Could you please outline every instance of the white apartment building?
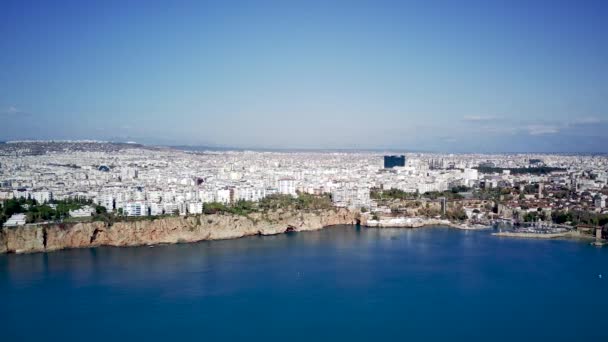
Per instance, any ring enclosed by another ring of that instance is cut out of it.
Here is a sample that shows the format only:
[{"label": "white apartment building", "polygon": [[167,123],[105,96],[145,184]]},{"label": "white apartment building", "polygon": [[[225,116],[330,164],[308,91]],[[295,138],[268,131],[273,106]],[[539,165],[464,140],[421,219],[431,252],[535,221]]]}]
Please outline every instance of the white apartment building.
[{"label": "white apartment building", "polygon": [[144,203],[146,202],[138,201],[130,201],[125,203],[123,210],[124,214],[128,216],[147,216],[148,214],[148,206]]},{"label": "white apartment building", "polygon": [[478,180],[479,175],[478,174],[478,170],[476,169],[469,168],[465,168],[463,172],[463,178],[465,182],[465,185],[469,186],[470,183],[471,185],[471,181],[475,181]]},{"label": "white apartment building", "polygon": [[177,204],[173,202],[163,202],[162,205],[164,214],[172,215],[176,210],[179,210],[179,208]]},{"label": "white apartment building", "polygon": [[160,191],[149,191],[146,196],[148,202],[153,203],[160,203],[161,199],[162,197],[163,199],[162,192]]},{"label": "white apartment building", "polygon": [[192,202],[188,203],[188,213],[191,214],[202,214],[203,212],[203,203],[201,202]]},{"label": "white apartment building", "polygon": [[278,189],[280,194],[290,195],[294,196],[298,193],[296,193],[296,188],[295,179],[291,178],[280,178],[278,182]]},{"label": "white apartment building", "polygon": [[128,167],[127,168],[123,168],[121,171],[121,178],[124,182],[126,180],[130,180],[138,178],[138,170],[134,168]]},{"label": "white apartment building", "polygon": [[235,196],[236,200],[257,201],[262,200],[265,196],[265,189],[263,188],[249,187],[243,187],[235,189]]},{"label": "white apartment building", "polygon": [[53,199],[52,192],[48,191],[36,191],[31,193],[31,198],[35,200],[36,200],[37,203],[41,204],[50,202]]},{"label": "white apartment building", "polygon": [[209,203],[214,201],[214,193],[211,191],[203,190],[199,190],[198,196],[199,200],[203,202],[204,203]]},{"label": "white apartment building", "polygon": [[231,196],[230,195],[230,190],[228,189],[220,189],[216,191],[214,201],[217,202],[226,204],[230,203]]},{"label": "white apartment building", "polygon": [[5,227],[12,227],[21,225],[25,225],[26,221],[26,215],[24,214],[13,214],[4,224]]},{"label": "white apartment building", "polygon": [[69,216],[74,217],[89,217],[95,214],[95,208],[94,208],[90,206],[83,206],[82,208],[75,210],[70,210],[69,212]]},{"label": "white apartment building", "polygon": [[105,194],[98,196],[95,201],[97,204],[105,208],[108,212],[112,212],[114,209],[114,197],[110,194]]},{"label": "white apartment building", "polygon": [[371,204],[370,196],[370,192],[369,188],[355,187],[340,187],[332,190],[332,200],[335,205],[340,207],[357,208],[363,208],[361,207],[369,208]]},{"label": "white apartment building", "polygon": [[164,208],[160,203],[150,203],[149,205],[150,211],[150,215],[153,216],[158,216],[163,215],[164,211],[163,212]]},{"label": "white apartment building", "polygon": [[19,199],[20,198],[27,199],[31,197],[31,191],[26,189],[18,189],[13,191],[13,198]]},{"label": "white apartment building", "polygon": [[417,191],[421,194],[423,194],[427,192],[439,192],[448,190],[448,186],[447,182],[435,181],[424,181],[417,184]]},{"label": "white apartment building", "polygon": [[602,209],[606,207],[606,197],[605,195],[597,194],[596,195],[594,198],[594,206],[599,209]]}]

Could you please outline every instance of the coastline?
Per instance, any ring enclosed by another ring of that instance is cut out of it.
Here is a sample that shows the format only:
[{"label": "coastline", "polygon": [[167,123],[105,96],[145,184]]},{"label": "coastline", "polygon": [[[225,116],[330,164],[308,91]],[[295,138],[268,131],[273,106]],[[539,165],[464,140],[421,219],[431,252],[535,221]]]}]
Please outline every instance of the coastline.
[{"label": "coastline", "polygon": [[0,231],[0,254],[9,253],[23,253],[50,252],[63,249],[82,248],[90,248],[102,246],[122,247],[163,244],[189,243],[202,241],[232,239],[255,235],[273,235],[290,232],[319,230],[329,226],[358,223],[359,213],[341,208],[328,210],[308,211],[288,211],[280,210],[262,213],[254,213],[248,216],[225,214],[202,215],[182,217],[168,217],[135,221],[122,221],[111,224],[103,222],[61,223],[45,225],[30,225],[15,227],[3,227]]},{"label": "coastline", "polygon": [[[310,211],[279,210],[248,215],[220,214],[188,216],[176,216],[109,223],[103,222],[57,223],[41,225],[29,225],[14,227],[4,227],[0,229],[0,254],[13,253],[17,254],[55,251],[64,249],[83,248],[91,248],[103,246],[123,247],[164,244],[191,243],[202,241],[234,239],[254,235],[273,235],[291,232],[320,230],[335,225],[360,224],[367,228],[420,228],[434,226],[443,226],[463,230],[486,230],[492,227],[455,222],[444,219],[417,217],[405,217],[385,218],[378,220],[368,220],[366,215],[343,208],[334,209]],[[494,232],[492,236],[536,239],[575,238],[583,239],[588,238],[577,231],[547,234],[512,232]]]}]

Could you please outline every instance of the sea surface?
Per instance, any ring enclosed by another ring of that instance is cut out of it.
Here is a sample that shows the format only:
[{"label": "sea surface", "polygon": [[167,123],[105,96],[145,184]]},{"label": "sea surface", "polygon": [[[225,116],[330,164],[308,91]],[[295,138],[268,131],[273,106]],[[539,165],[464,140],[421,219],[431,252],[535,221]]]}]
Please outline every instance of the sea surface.
[{"label": "sea surface", "polygon": [[484,341],[608,341],[608,248],[596,248],[585,242],[570,240],[532,240],[494,237],[487,231],[464,231],[440,227],[413,229],[369,229],[350,226],[338,226],[320,231],[187,244],[146,247],[81,249],[42,254],[0,256],[0,341],[234,341]]}]

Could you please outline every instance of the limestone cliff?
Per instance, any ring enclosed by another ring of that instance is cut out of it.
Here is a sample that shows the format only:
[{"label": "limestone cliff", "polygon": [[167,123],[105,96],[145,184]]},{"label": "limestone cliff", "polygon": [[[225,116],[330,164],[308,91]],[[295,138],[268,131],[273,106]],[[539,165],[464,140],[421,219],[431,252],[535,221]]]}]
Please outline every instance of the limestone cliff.
[{"label": "limestone cliff", "polygon": [[2,228],[0,235],[0,253],[20,253],[50,251],[71,248],[81,248],[103,246],[130,246],[165,243],[177,243],[236,238],[252,235],[269,235],[283,233],[287,231],[298,231],[317,230],[326,226],[356,223],[358,213],[343,209],[330,210],[309,212],[289,211],[276,211],[265,213],[255,213],[248,216],[240,216],[224,214],[205,215],[185,217],[169,217],[150,220],[116,222],[110,225],[103,222],[93,222],[10,228]]}]

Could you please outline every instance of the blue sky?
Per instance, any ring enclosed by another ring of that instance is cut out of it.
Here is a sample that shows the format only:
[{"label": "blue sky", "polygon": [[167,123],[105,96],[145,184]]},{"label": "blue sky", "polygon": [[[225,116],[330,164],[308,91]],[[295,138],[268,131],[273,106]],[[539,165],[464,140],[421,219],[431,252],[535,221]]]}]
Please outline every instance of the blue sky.
[{"label": "blue sky", "polygon": [[145,143],[221,145],[243,147],[296,148],[384,148],[463,152],[553,151],[566,152],[608,152],[608,1],[300,1],[14,1],[0,0],[0,139],[87,139],[134,140]]}]

